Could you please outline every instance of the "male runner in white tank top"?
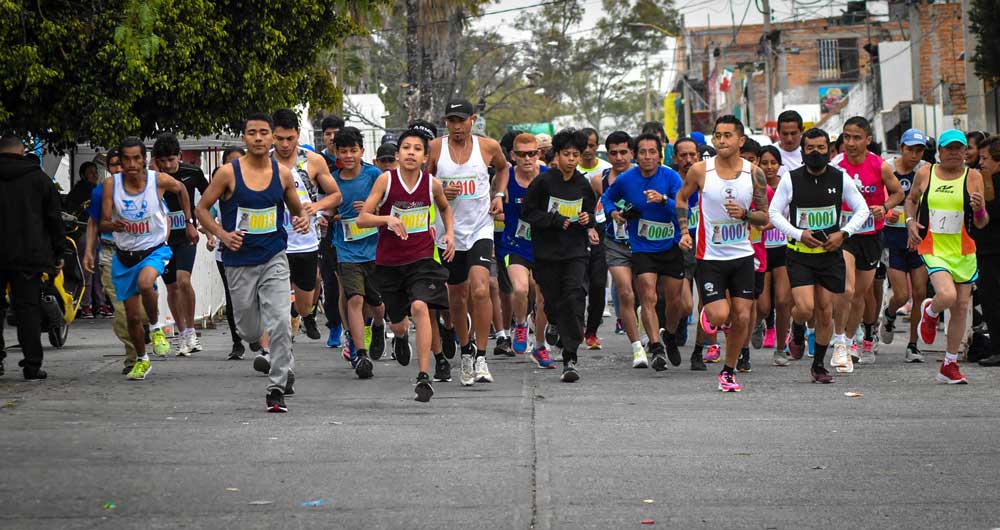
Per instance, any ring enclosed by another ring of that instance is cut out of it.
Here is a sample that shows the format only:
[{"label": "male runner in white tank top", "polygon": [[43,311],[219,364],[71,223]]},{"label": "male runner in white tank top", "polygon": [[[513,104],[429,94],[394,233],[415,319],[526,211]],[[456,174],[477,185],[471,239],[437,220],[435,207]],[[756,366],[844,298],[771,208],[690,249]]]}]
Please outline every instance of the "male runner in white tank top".
[{"label": "male runner in white tank top", "polygon": [[682,248],[691,248],[693,241],[687,229],[688,198],[696,191],[700,191],[700,214],[696,278],[704,305],[700,321],[708,334],[730,322],[731,328],[726,339],[726,361],[719,378],[719,391],[736,393],[742,389],[735,379],[735,368],[742,346],[749,334],[750,315],[754,299],[754,253],[749,237],[749,224],[763,228],[768,222],[768,205],[765,174],[740,156],[740,149],[745,140],[743,124],[731,114],[717,118],[712,141],[718,155],[708,160],[696,163],[688,171],[683,188],[677,193],[676,206],[682,233],[680,244]]},{"label": "male runner in white tank top", "polygon": [[[491,139],[472,135],[471,130],[476,118],[474,106],[466,99],[453,99],[446,105],[444,117],[449,131],[449,135],[431,140],[429,172],[441,180],[454,214],[454,236],[456,252],[453,261],[444,264],[449,270],[448,284],[450,311],[461,347],[461,382],[465,387],[477,382],[493,382],[485,359],[492,311],[489,287],[490,266],[494,263],[493,234],[493,216],[503,213],[503,200],[508,181],[508,163],[498,143]],[[476,343],[472,344],[466,314],[471,314]],[[442,247],[443,227],[438,219],[437,226],[438,248]],[[490,186],[488,165],[494,166],[496,176]],[[471,293],[472,307],[467,306]]]}]

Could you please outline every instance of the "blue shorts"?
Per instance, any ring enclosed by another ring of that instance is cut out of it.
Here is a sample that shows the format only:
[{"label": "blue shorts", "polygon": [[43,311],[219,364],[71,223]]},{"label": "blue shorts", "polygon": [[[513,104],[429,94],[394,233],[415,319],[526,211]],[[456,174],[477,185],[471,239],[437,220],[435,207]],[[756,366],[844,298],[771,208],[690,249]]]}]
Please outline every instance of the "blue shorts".
[{"label": "blue shorts", "polygon": [[112,279],[116,292],[117,300],[123,302],[139,293],[138,278],[141,271],[148,267],[152,268],[162,275],[167,263],[171,260],[172,252],[169,246],[163,245],[132,267],[127,267],[121,263],[117,254],[112,259]]},{"label": "blue shorts", "polygon": [[891,269],[902,271],[908,273],[912,270],[923,267],[925,265],[917,252],[907,249],[901,249],[889,248],[889,259],[888,264]]}]

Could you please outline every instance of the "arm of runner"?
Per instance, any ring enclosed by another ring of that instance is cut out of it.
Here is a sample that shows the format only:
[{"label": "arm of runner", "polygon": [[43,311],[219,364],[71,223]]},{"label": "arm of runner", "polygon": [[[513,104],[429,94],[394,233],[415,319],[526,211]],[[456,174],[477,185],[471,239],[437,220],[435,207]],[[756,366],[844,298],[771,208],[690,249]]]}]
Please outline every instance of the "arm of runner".
[{"label": "arm of runner", "polygon": [[97,225],[93,218],[88,218],[85,240],[86,243],[84,257],[82,264],[83,267],[86,272],[92,274],[95,269],[94,256],[97,239]]},{"label": "arm of runner", "polygon": [[883,162],[881,172],[882,181],[888,193],[888,197],[882,207],[876,206],[870,208],[872,214],[878,219],[884,218],[887,212],[903,202],[904,196],[904,192],[898,179],[890,166],[887,162]]},{"label": "arm of runner", "polygon": [[849,175],[845,171],[843,174],[843,188],[844,200],[853,212],[849,221],[846,225],[841,227],[841,231],[845,232],[848,237],[858,232],[872,214],[863,196]]},{"label": "arm of runner", "polygon": [[906,196],[904,203],[904,207],[908,237],[908,246],[914,250],[921,240],[919,233],[925,227],[918,222],[917,217],[919,206],[922,200],[922,196],[929,182],[930,170],[931,164],[927,164],[917,170],[914,176],[910,191]]},{"label": "arm of runner", "polygon": [[506,193],[509,179],[508,163],[498,142],[491,140],[484,144],[490,153],[490,163],[494,168],[496,172],[491,187],[491,206],[490,213],[495,216],[502,214],[504,198],[496,196],[499,193]]},{"label": "arm of runner", "polygon": [[623,224],[626,222],[617,207],[617,203],[621,198],[621,186],[615,186],[620,180],[620,175],[603,193],[600,198],[602,204],[604,208],[606,216],[612,218],[617,224]]},{"label": "arm of runner", "polygon": [[178,180],[166,173],[156,172],[157,182],[161,198],[165,191],[175,193],[178,197],[181,208],[184,214],[185,222],[185,232],[187,237],[192,244],[197,244],[200,238],[200,236],[194,222],[194,216],[192,209],[193,200],[189,195],[186,187]]},{"label": "arm of runner", "polygon": [[791,224],[784,214],[790,203],[792,196],[792,188],[791,179],[785,178],[780,180],[769,206],[768,210],[770,223],[784,235],[789,238],[801,241],[803,234],[803,230],[798,228]]},{"label": "arm of runner", "polygon": [[591,186],[587,186],[583,191],[582,210],[578,220],[581,225],[590,228],[596,228],[596,218],[595,213],[597,202],[597,196],[594,192]]},{"label": "arm of runner", "polygon": [[114,185],[103,185],[102,208],[102,213],[99,228],[102,233],[110,233],[123,230],[125,225],[120,219],[112,221]]},{"label": "arm of runner", "polygon": [[316,215],[319,212],[336,208],[342,203],[343,198],[337,182],[332,176],[329,170],[329,167],[322,156],[311,153],[308,159],[309,171],[315,182],[325,193],[325,197],[318,201],[304,205],[305,213],[310,216]]},{"label": "arm of runner", "polygon": [[966,182],[967,187],[970,197],[970,206],[974,213],[973,222],[977,228],[982,229],[986,227],[990,219],[985,207],[984,192],[984,186],[982,173],[977,170],[970,169]]},{"label": "arm of runner", "polygon": [[531,183],[526,191],[523,201],[523,206],[521,217],[524,221],[531,225],[541,228],[548,228],[557,226],[562,227],[567,218],[558,213],[549,213],[547,209],[548,206],[547,201],[549,194],[542,178],[538,177]]},{"label": "arm of runner", "polygon": [[748,219],[751,224],[758,227],[769,225],[768,204],[766,176],[759,167],[754,166],[752,175],[753,177],[753,201],[751,206],[751,210],[748,214]]},{"label": "arm of runner", "polygon": [[705,172],[705,163],[700,161],[692,165],[688,171],[682,186],[675,196],[675,209],[678,221],[678,227],[682,232],[682,240],[686,234],[689,239],[688,228],[688,202],[691,196],[701,188]]},{"label": "arm of runner", "polygon": [[195,214],[204,230],[218,238],[228,248],[233,251],[238,251],[242,245],[242,235],[241,231],[226,232],[216,219],[210,210],[222,196],[228,193],[234,184],[234,176],[231,164],[226,164],[216,172],[195,208]]},{"label": "arm of runner", "polygon": [[445,236],[441,239],[445,245],[445,249],[441,257],[449,262],[453,259],[455,253],[454,234],[454,224],[453,213],[440,181],[435,178],[431,180],[432,188],[432,195],[437,208],[438,213],[445,227]]},{"label": "arm of runner", "polygon": [[384,200],[387,192],[389,173],[383,173],[375,182],[362,210],[359,213],[356,223],[359,228],[369,228],[385,226],[403,240],[407,239],[407,234],[406,229],[401,220],[390,215],[384,216],[377,215],[377,211]]},{"label": "arm of runner", "polygon": [[432,175],[437,175],[437,161],[441,151],[441,138],[434,138],[429,142],[427,172]]}]

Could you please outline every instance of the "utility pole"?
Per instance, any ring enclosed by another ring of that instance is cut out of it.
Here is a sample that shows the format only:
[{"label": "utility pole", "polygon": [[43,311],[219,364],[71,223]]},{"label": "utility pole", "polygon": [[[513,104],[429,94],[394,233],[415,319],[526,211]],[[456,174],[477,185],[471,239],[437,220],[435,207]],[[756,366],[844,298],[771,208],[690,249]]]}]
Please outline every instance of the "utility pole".
[{"label": "utility pole", "polygon": [[970,0],[961,0],[961,13],[963,25],[965,56],[965,76],[967,115],[967,130],[985,130],[987,126],[986,117],[985,96],[983,82],[976,74],[974,62],[976,42],[970,28]]},{"label": "utility pole", "polygon": [[766,87],[767,109],[765,119],[765,123],[774,119],[773,99],[774,93],[772,67],[772,52],[770,35],[771,29],[771,13],[769,0],[762,0],[763,8],[764,46]]}]

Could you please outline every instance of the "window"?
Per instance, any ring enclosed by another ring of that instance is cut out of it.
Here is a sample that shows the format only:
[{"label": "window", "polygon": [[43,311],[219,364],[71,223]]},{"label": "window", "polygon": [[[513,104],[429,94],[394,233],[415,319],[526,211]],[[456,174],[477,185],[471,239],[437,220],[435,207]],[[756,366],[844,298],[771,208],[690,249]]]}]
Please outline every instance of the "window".
[{"label": "window", "polygon": [[843,38],[841,39],[823,39],[818,41],[818,78],[824,80],[856,80],[859,76],[859,56],[856,38]]}]

